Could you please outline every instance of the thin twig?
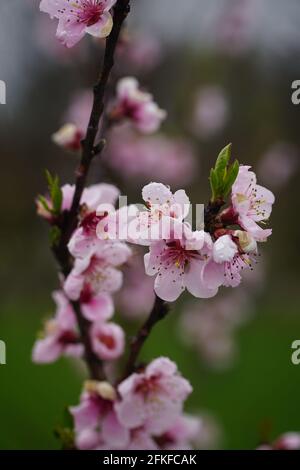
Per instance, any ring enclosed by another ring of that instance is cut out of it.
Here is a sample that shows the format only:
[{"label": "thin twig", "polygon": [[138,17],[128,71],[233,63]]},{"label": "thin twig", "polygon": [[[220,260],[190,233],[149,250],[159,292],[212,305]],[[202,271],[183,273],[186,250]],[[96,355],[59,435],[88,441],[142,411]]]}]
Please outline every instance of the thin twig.
[{"label": "thin twig", "polygon": [[[61,268],[63,274],[66,276],[70,273],[73,263],[68,248],[68,243],[73,232],[77,228],[80,202],[87,178],[92,160],[97,155],[101,154],[105,144],[104,135],[101,136],[101,140],[97,145],[96,140],[99,127],[99,123],[104,111],[104,99],[108,82],[112,68],[114,64],[114,56],[122,26],[129,12],[130,6],[130,0],[118,0],[114,8],[113,15],[113,27],[111,32],[106,41],[106,47],[102,67],[102,71],[94,88],[94,95],[93,104],[85,139],[82,141],[82,154],[80,163],[76,173],[75,191],[70,211],[64,213],[60,226],[61,234],[59,243],[52,248],[55,256]],[[102,363],[93,351],[89,334],[90,324],[83,316],[81,310],[80,302],[71,302],[75,312],[80,332],[81,340],[85,351],[84,355],[91,378],[98,380],[102,380],[105,376]]]},{"label": "thin twig", "polygon": [[132,373],[136,369],[137,361],[140,352],[144,344],[151,332],[154,326],[168,314],[169,310],[169,305],[163,300],[156,296],[154,305],[151,312],[149,316],[145,322],[139,330],[137,334],[133,339],[130,346],[130,351],[128,360],[125,369],[125,374],[123,378],[125,378]]}]

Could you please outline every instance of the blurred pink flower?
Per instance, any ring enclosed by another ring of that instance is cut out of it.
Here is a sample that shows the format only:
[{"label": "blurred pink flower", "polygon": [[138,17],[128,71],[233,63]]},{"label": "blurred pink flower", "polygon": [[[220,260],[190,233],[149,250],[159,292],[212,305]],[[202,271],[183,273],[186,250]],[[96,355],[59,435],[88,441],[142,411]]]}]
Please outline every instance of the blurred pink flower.
[{"label": "blurred pink flower", "polygon": [[199,355],[200,359],[216,369],[223,369],[229,367],[235,358],[236,354],[236,347],[234,338],[234,334],[237,328],[247,320],[249,313],[249,299],[245,292],[236,291],[232,291],[224,296],[215,298],[205,303],[199,301],[192,304],[186,308],[180,322],[179,333],[184,343],[195,348]]},{"label": "blurred pink flower", "polygon": [[105,321],[109,319],[113,316],[114,310],[114,306],[113,301],[110,295],[104,292],[102,292],[94,296],[93,297],[91,290],[87,284],[83,289],[80,296],[81,310],[84,317],[91,322]]},{"label": "blurred pink flower", "polygon": [[136,252],[137,248],[136,248],[133,255],[124,268],[124,284],[121,290],[117,293],[116,300],[116,304],[122,316],[125,316],[131,319],[138,318],[144,316],[150,312],[155,300],[153,281],[150,277],[145,274],[145,269],[142,259],[142,253]]},{"label": "blurred pink flower", "polygon": [[272,443],[261,444],[257,449],[258,450],[286,450],[284,451],[291,450],[300,450],[300,433],[298,432],[288,432],[286,433],[285,433],[280,436]]},{"label": "blurred pink flower", "polygon": [[137,31],[131,32],[125,31],[122,37],[122,39],[118,47],[119,55],[127,61],[127,64],[132,65],[135,70],[142,73],[148,72],[157,66],[161,60],[162,56],[162,47],[157,37],[152,34],[148,34],[143,31]]},{"label": "blurred pink flower", "polygon": [[63,122],[71,123],[75,125],[79,129],[81,133],[85,134],[87,128],[93,101],[93,95],[90,89],[83,89],[74,94],[71,101],[69,106],[63,118]]},{"label": "blurred pink flower", "polygon": [[86,133],[93,102],[93,97],[90,90],[81,90],[75,94],[68,109],[63,117],[63,124],[61,128],[52,135],[52,141],[59,146],[72,151],[79,151],[81,148],[81,142]]},{"label": "blurred pink flower", "polygon": [[52,141],[59,146],[71,151],[77,151],[81,149],[81,141],[85,135],[73,124],[69,123],[64,125],[56,132],[52,136]]},{"label": "blurred pink flower", "polygon": [[113,400],[102,396],[95,392],[91,393],[86,391],[82,394],[79,406],[70,407],[70,411],[74,419],[75,429],[75,440],[76,446],[79,450],[108,449],[122,449],[126,448],[129,442],[129,431],[120,424],[113,408]]},{"label": "blurred pink flower", "polygon": [[277,143],[270,148],[260,159],[258,172],[261,179],[267,184],[276,189],[280,188],[287,184],[299,167],[299,153],[295,147],[291,144],[285,143]]},{"label": "blurred pink flower", "polygon": [[238,56],[248,51],[254,42],[256,37],[255,28],[259,14],[258,9],[260,4],[255,0],[232,0],[226,2],[225,6],[220,15],[219,20],[216,26],[217,47],[222,51],[231,56]]},{"label": "blurred pink flower", "polygon": [[118,121],[126,120],[134,125],[135,128],[144,133],[152,133],[158,130],[162,122],[166,117],[166,112],[158,107],[158,106],[153,100],[152,95],[141,90],[138,82],[134,77],[126,77],[119,80],[117,84],[117,95],[110,114],[111,119]]},{"label": "blurred pink flower", "polygon": [[75,258],[74,265],[72,270],[66,279],[64,285],[64,289],[67,296],[72,300],[78,300],[83,290],[87,288],[91,291],[93,296],[101,292],[111,293],[119,290],[122,284],[123,276],[121,271],[117,268],[127,261],[131,254],[131,250],[125,243],[96,240],[92,245],[88,239],[85,254],[83,258]]},{"label": "blurred pink flower", "polygon": [[47,321],[45,325],[44,337],[37,340],[33,348],[32,357],[33,361],[37,363],[46,363],[53,362],[63,355],[79,357],[83,354],[83,347],[79,341],[79,335],[77,329],[77,324],[74,312],[69,302],[61,291],[56,291],[53,295],[57,308],[55,316],[52,320]]},{"label": "blurred pink flower", "polygon": [[284,434],[283,434],[278,438],[276,440],[273,444],[273,448],[277,450],[300,450],[300,433],[298,432],[288,432]]},{"label": "blurred pink flower", "polygon": [[146,137],[137,136],[127,128],[121,127],[113,131],[106,153],[105,162],[124,179],[137,180],[144,183],[150,180],[155,180],[164,183],[171,184],[176,187],[181,187],[191,182],[197,170],[196,158],[190,145],[186,141],[179,139],[172,139],[162,135]]},{"label": "blurred pink flower", "polygon": [[101,321],[93,324],[90,331],[92,346],[95,353],[101,360],[114,360],[118,358],[123,354],[125,346],[125,337],[123,329],[118,325],[114,323],[105,323]]},{"label": "blurred pink flower", "polygon": [[99,38],[107,37],[111,32],[113,21],[109,11],[117,0],[76,0],[76,2],[71,2],[68,0],[41,0],[40,7],[41,11],[49,14],[53,18],[58,19],[57,37],[62,43],[68,47],[72,47],[83,38],[86,33],[90,34]]},{"label": "blurred pink flower", "polygon": [[157,439],[161,449],[168,450],[191,450],[193,442],[197,442],[197,438],[198,439],[201,432],[201,420],[198,418],[191,415],[183,414],[179,415],[173,425],[163,434]]},{"label": "blurred pink flower", "polygon": [[183,403],[192,390],[192,388],[188,381],[179,375],[176,364],[171,361],[167,358],[161,357],[153,361],[147,366],[143,372],[134,373],[118,385],[118,391],[121,399],[115,403],[115,409],[119,420],[126,428],[133,429],[143,426],[147,432],[156,435],[160,435],[169,429],[175,422],[182,409]]},{"label": "blurred pink flower", "polygon": [[229,108],[228,99],[224,91],[220,86],[214,85],[208,85],[202,87],[197,93],[195,99],[195,103],[193,112],[192,129],[195,134],[201,138],[210,138],[222,130],[226,124],[229,116]]}]

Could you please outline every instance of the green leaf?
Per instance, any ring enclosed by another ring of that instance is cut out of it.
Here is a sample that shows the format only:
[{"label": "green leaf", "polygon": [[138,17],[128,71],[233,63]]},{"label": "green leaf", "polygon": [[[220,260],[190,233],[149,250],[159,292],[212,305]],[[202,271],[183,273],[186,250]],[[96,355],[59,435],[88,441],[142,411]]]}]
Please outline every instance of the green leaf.
[{"label": "green leaf", "polygon": [[53,208],[52,208],[51,212],[55,215],[59,215],[61,209],[63,198],[63,196],[58,176],[52,176],[50,172],[47,169],[45,172],[48,185],[49,192]]},{"label": "green leaf", "polygon": [[48,202],[46,198],[44,196],[40,195],[38,195],[38,199],[41,204],[46,211],[50,213],[52,213],[52,209],[48,206]]},{"label": "green leaf", "polygon": [[230,192],[233,185],[238,175],[239,169],[239,164],[238,160],[235,160],[234,162],[228,170],[226,179],[224,183],[223,192],[225,197],[227,197]]},{"label": "green leaf", "polygon": [[236,159],[232,165],[230,165],[231,152],[232,148],[232,144],[229,144],[221,150],[216,161],[215,167],[211,169],[210,176],[210,183],[212,192],[212,196],[211,200],[214,202],[218,199],[223,200],[227,197],[238,174],[239,168],[239,164]]},{"label": "green leaf", "polygon": [[231,155],[232,144],[231,143],[222,149],[218,156],[215,167],[215,172],[216,170],[217,176],[221,179],[219,180],[223,180],[225,175],[226,175],[227,167],[228,166]]},{"label": "green leaf", "polygon": [[212,192],[213,199],[216,199],[218,192],[218,188],[219,184],[218,183],[218,179],[216,173],[214,169],[211,169],[210,174],[210,184]]}]

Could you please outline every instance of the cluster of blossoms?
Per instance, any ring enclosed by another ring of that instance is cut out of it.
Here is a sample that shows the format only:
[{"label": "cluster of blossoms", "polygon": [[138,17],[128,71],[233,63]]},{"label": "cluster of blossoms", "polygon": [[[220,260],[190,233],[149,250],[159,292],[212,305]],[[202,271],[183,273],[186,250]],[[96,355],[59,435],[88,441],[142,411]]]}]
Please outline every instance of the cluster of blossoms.
[{"label": "cluster of blossoms", "polygon": [[[72,302],[79,302],[82,314],[90,325],[89,334],[93,351],[102,362],[116,360],[124,353],[125,335],[120,326],[110,321],[114,312],[113,294],[120,290],[123,282],[122,266],[132,259],[132,251],[129,244],[149,247],[149,252],[145,254],[144,260],[146,275],[155,276],[154,289],[157,296],[166,301],[175,301],[186,288],[195,297],[206,298],[215,296],[220,285],[237,287],[241,280],[241,271],[245,268],[250,268],[257,254],[257,242],[265,241],[271,233],[271,229],[262,229],[258,223],[266,220],[270,215],[274,198],[271,192],[257,185],[255,175],[247,166],[240,166],[237,177],[232,187],[229,206],[221,210],[210,230],[193,230],[186,220],[189,214],[191,203],[184,190],[179,190],[174,193],[162,183],[150,183],[143,188],[144,207],[126,206],[116,210],[115,205],[120,190],[109,184],[98,184],[85,189],[81,198],[79,222],[69,241],[68,248],[73,260],[73,267],[62,283],[62,290],[54,295],[58,310],[54,319],[47,322],[44,337],[38,340],[34,348],[33,357],[36,362],[51,362],[63,354],[79,357],[84,355]],[[174,364],[167,359],[157,359],[143,370],[133,373],[118,386],[118,390],[108,398],[102,394],[107,392],[107,384],[102,391],[84,391],[79,407],[71,409],[75,420],[76,444],[77,448],[145,448],[149,449],[187,447],[190,436],[194,437],[195,421],[181,414],[182,404],[191,390],[190,385],[178,375]],[[61,187],[63,212],[70,210],[75,188],[69,185]],[[47,205],[39,204],[39,213],[51,223],[53,219],[51,199],[46,197]]]},{"label": "cluster of blossoms", "polygon": [[[69,243],[69,249],[74,259],[73,268],[62,284],[63,291],[55,296],[58,306],[58,310],[54,321],[47,322],[43,339],[39,339],[34,349],[33,359],[37,362],[50,362],[56,359],[61,354],[78,355],[81,350],[78,346],[74,349],[74,343],[78,342],[78,335],[76,335],[76,320],[71,301],[80,301],[82,314],[91,324],[90,333],[92,346],[95,353],[101,360],[115,360],[123,354],[125,345],[125,337],[122,328],[118,325],[110,321],[114,312],[114,304],[111,294],[120,289],[123,279],[122,273],[119,268],[131,257],[131,249],[124,243],[98,240],[95,235],[96,226],[100,219],[105,217],[109,212],[114,210],[114,203],[120,192],[113,185],[105,184],[98,184],[85,189],[82,196],[80,222]],[[70,210],[75,187],[67,185],[62,188],[62,210]],[[39,204],[39,213],[50,222],[53,215]],[[103,215],[98,217],[95,210],[100,207]],[[50,200],[47,205],[50,209]]]},{"label": "cluster of blossoms", "polygon": [[119,384],[116,389],[106,382],[87,381],[79,405],[70,409],[75,425],[75,441],[77,449],[125,450],[190,449],[193,443],[199,439],[201,434],[201,419],[182,413],[183,403],[192,390],[189,382],[178,373],[176,365],[167,358],[162,357],[153,361],[144,369],[133,374]]},{"label": "cluster of blossoms", "polygon": [[[136,130],[141,134],[152,134],[158,130],[162,122],[166,117],[166,111],[162,110],[155,102],[151,94],[141,90],[138,81],[132,77],[124,77],[118,81],[116,88],[116,97],[111,103],[107,118],[111,125],[124,124],[128,133],[132,129]],[[56,144],[68,150],[77,151],[81,149],[81,140],[83,139],[88,123],[92,100],[92,94],[86,90],[76,96],[65,117],[66,122],[58,131],[53,134],[52,139]]]},{"label": "cluster of blossoms", "polygon": [[257,184],[255,175],[248,166],[240,166],[236,180],[233,184],[229,206],[219,214],[217,227],[209,231],[201,230],[193,231],[188,223],[184,221],[190,211],[190,202],[184,190],[179,190],[173,194],[169,188],[159,183],[151,183],[143,188],[143,197],[147,208],[138,212],[131,224],[135,229],[133,242],[149,246],[149,253],[145,255],[145,263],[146,273],[151,276],[156,276],[154,286],[156,294],[165,301],[175,301],[186,288],[194,296],[200,298],[207,298],[215,296],[221,285],[235,287],[241,283],[241,271],[245,269],[251,269],[257,257],[257,243],[265,241],[272,233],[271,229],[263,229],[258,222],[264,222],[269,218],[274,200],[273,193]]},{"label": "cluster of blossoms", "polygon": [[266,444],[263,444],[258,447],[257,450],[300,450],[300,433],[298,432],[287,432],[278,437],[274,442]]},{"label": "cluster of blossoms", "polygon": [[[125,375],[119,383],[116,377],[101,381],[102,376],[106,378],[106,365],[122,357],[125,350],[125,333],[119,325],[111,321],[115,310],[114,294],[120,293],[125,272],[134,264],[134,244],[138,250],[149,250],[144,256],[144,269],[150,280],[142,294],[140,305],[155,303],[151,315],[161,308],[163,315],[166,310],[165,302],[174,302],[186,288],[196,298],[209,298],[215,296],[221,286],[237,286],[241,281],[242,269],[251,269],[257,255],[257,244],[266,240],[272,232],[260,226],[269,219],[274,201],[274,194],[257,184],[255,175],[248,166],[229,165],[229,146],[221,153],[211,174],[212,198],[206,209],[204,223],[196,231],[188,221],[191,208],[190,200],[183,189],[172,192],[170,187],[158,182],[148,183],[142,190],[143,206],[115,206],[121,191],[111,184],[97,184],[82,190],[80,177],[86,178],[89,168],[85,161],[95,156],[98,142],[104,131],[115,127],[139,134],[151,134],[157,132],[167,113],[156,104],[151,94],[143,91],[135,77],[126,77],[119,80],[114,98],[107,104],[99,131],[91,127],[95,134],[90,148],[85,147],[76,185],[59,187],[58,179],[48,174],[49,195],[40,197],[37,204],[39,214],[52,225],[54,237],[52,247],[64,273],[60,279],[60,290],[54,294],[57,310],[54,318],[46,323],[43,335],[34,345],[33,358],[35,362],[53,362],[62,355],[83,357],[89,366],[93,380],[86,381],[79,406],[69,408],[74,419],[75,445],[78,449],[190,449],[201,434],[201,420],[183,413],[183,404],[192,390],[191,384],[178,373],[177,366],[170,359],[161,357],[146,365],[139,366],[136,356],[129,356]],[[113,26],[111,11],[117,0],[41,0],[40,9],[58,20],[57,37],[68,47],[72,47],[87,33],[100,38],[108,36]],[[91,108],[90,95],[86,94],[81,102],[72,111],[70,120],[52,137],[55,142],[66,149],[77,150],[81,148],[89,118],[87,110]],[[161,182],[164,156],[177,153],[162,138],[153,136],[157,139],[154,152],[158,155],[154,161]],[[95,373],[89,362],[90,356],[99,363],[101,370]],[[135,278],[127,288],[128,296],[136,289]],[[185,164],[180,171],[179,158],[175,158],[178,172],[183,179]],[[135,153],[142,156],[147,153],[141,145]],[[153,164],[153,155],[148,150],[149,160]],[[114,19],[120,12],[118,8],[114,10]],[[142,329],[142,341],[146,332]],[[142,344],[137,344],[138,353]],[[96,95],[93,109],[97,104]],[[135,340],[140,341],[139,333]],[[88,137],[85,142],[89,146]]]}]

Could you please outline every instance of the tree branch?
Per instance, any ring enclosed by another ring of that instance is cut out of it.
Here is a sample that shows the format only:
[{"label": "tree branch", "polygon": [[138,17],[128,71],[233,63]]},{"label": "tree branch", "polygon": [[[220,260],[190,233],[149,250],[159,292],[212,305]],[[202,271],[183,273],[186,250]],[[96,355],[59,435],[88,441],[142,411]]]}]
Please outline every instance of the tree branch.
[{"label": "tree branch", "polygon": [[154,326],[168,314],[170,308],[168,304],[160,298],[156,296],[154,305],[150,314],[148,318],[139,330],[137,334],[133,339],[130,346],[130,351],[128,360],[125,369],[125,374],[123,378],[125,378],[133,372],[134,372],[139,354],[144,344],[151,332]]},{"label": "tree branch", "polygon": [[[73,232],[77,228],[80,202],[87,178],[92,160],[97,155],[101,154],[105,144],[104,136],[101,136],[101,140],[97,145],[96,140],[99,127],[99,123],[104,111],[104,99],[108,82],[112,68],[114,64],[114,56],[122,26],[130,10],[130,0],[118,0],[113,11],[113,27],[111,32],[106,41],[106,47],[102,66],[102,70],[94,89],[94,98],[88,126],[85,138],[82,143],[82,153],[80,163],[76,173],[75,191],[70,211],[63,213],[62,220],[59,226],[61,233],[60,239],[58,244],[52,247],[53,252],[61,268],[63,275],[67,276],[70,272],[73,266],[73,262],[68,249],[68,243]],[[89,332],[90,326],[90,322],[83,317],[79,301],[71,303],[75,312],[81,337],[81,341],[84,346],[85,352],[85,358],[91,378],[97,380],[101,380],[105,377],[102,363],[92,350]]]}]

